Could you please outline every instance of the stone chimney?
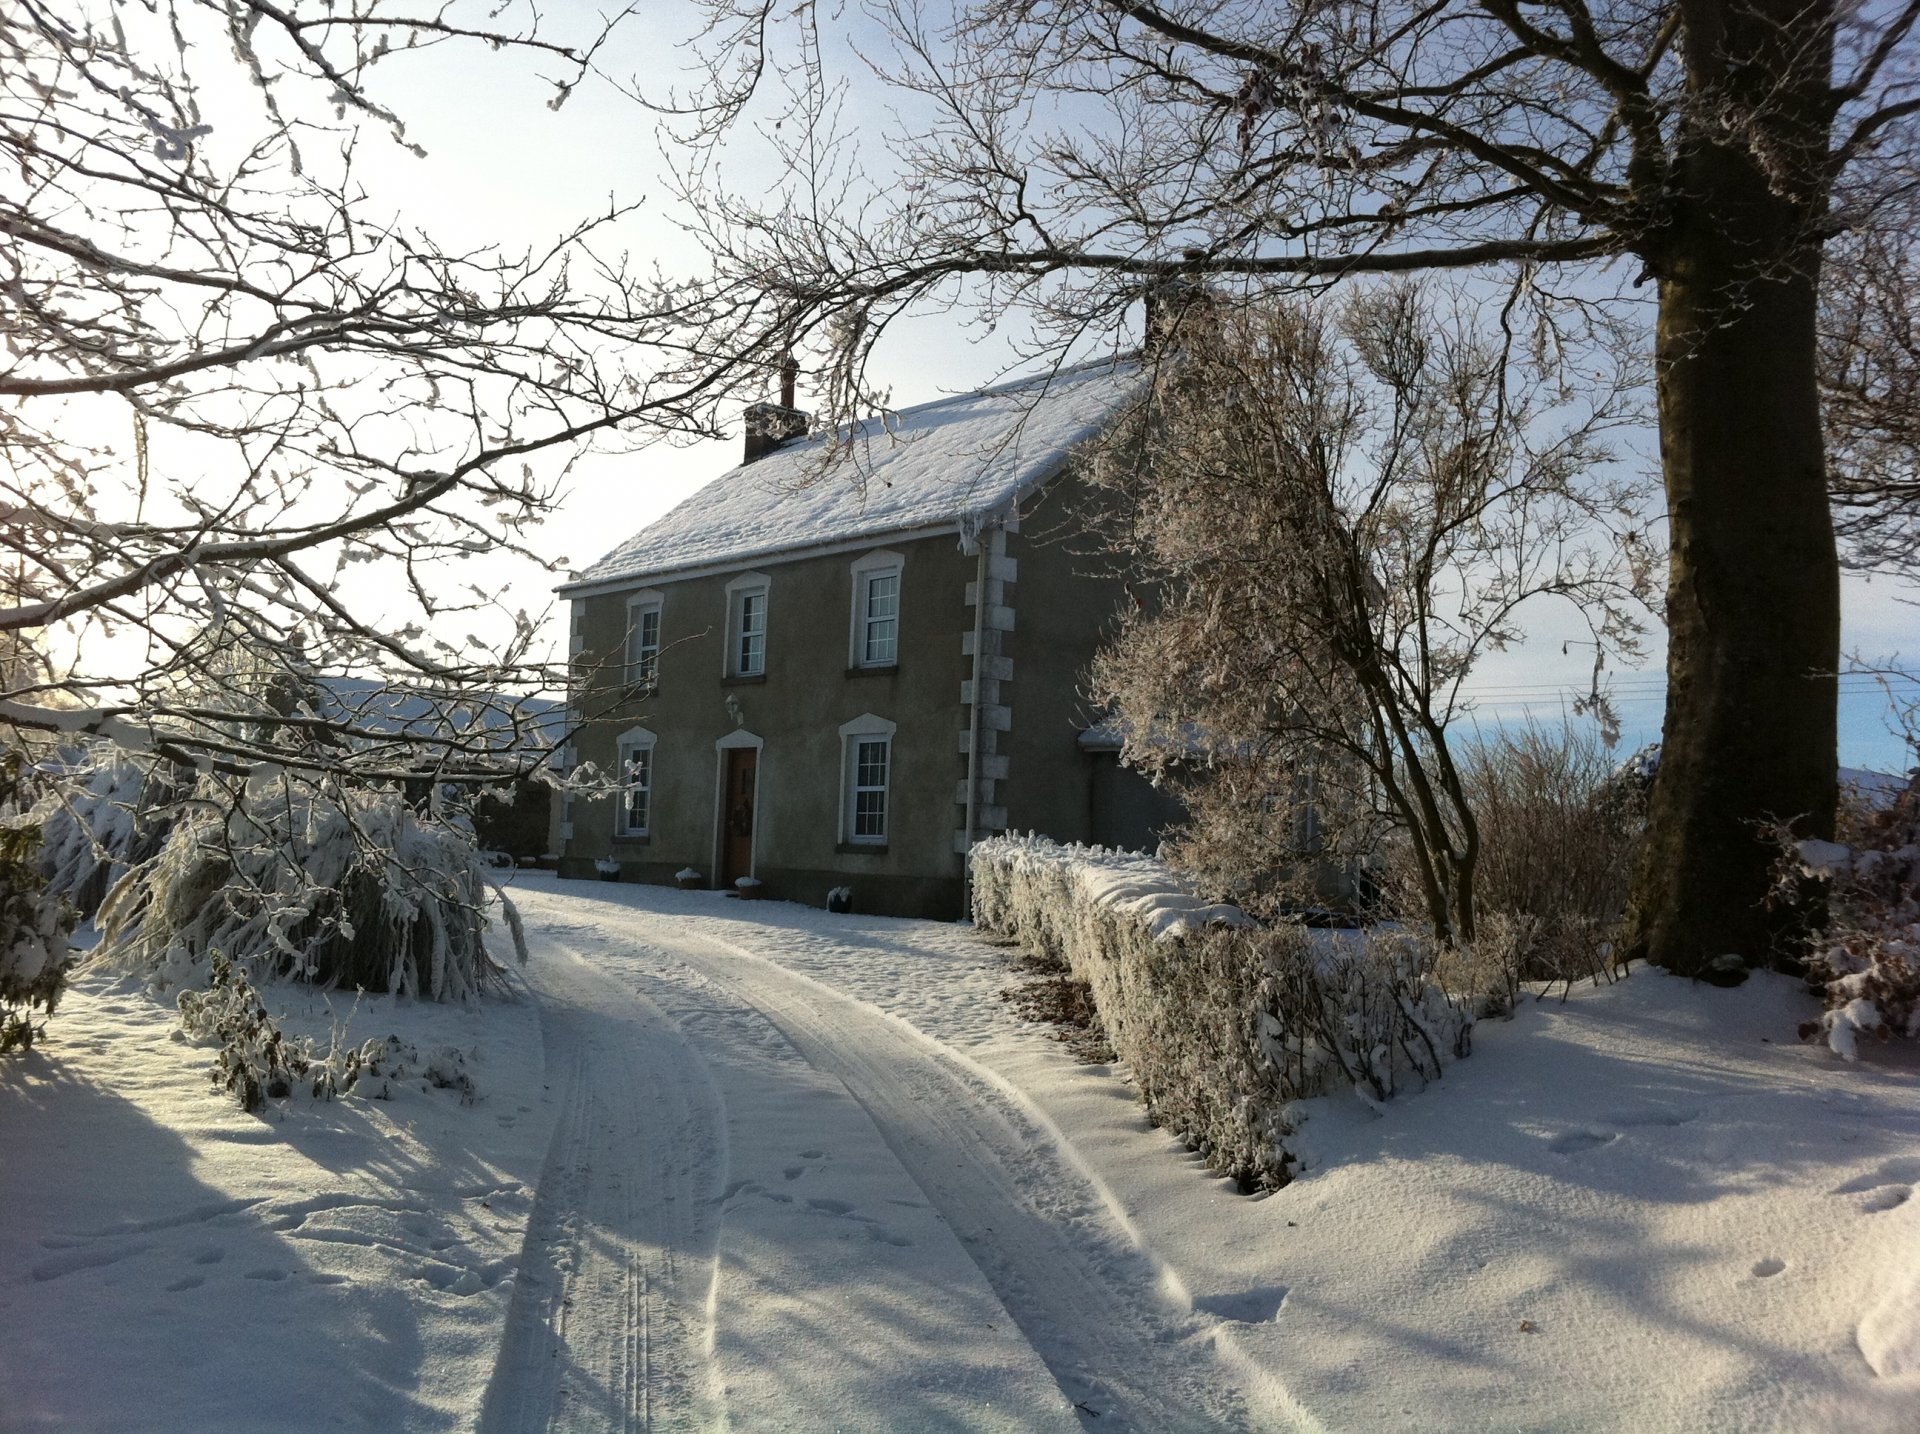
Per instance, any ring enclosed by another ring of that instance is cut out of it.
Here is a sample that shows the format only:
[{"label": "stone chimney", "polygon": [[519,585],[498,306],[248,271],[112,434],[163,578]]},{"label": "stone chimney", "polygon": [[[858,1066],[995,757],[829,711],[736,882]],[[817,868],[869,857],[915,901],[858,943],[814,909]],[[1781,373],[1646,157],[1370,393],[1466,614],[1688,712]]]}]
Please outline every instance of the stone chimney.
[{"label": "stone chimney", "polygon": [[758,402],[747,407],[743,414],[745,430],[743,463],[751,463],[809,431],[811,415],[795,408],[798,363],[790,352],[783,357],[780,367],[781,403]]}]

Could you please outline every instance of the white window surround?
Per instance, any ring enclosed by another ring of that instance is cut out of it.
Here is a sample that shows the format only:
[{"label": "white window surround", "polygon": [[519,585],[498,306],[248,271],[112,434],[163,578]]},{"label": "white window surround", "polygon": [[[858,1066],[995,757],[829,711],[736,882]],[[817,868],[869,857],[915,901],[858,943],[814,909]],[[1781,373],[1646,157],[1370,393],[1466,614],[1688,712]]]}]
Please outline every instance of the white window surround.
[{"label": "white window surround", "polygon": [[[726,638],[723,653],[723,677],[764,676],[766,669],[767,624],[771,580],[766,574],[746,572],[727,582]],[[743,623],[749,612],[749,599],[757,596],[760,600],[757,610],[757,626],[749,632]]]},{"label": "white window surround", "polygon": [[[867,712],[838,727],[841,742],[840,825],[839,840],[843,845],[885,847],[889,841],[890,795],[892,771],[892,743],[898,724]],[[860,760],[862,744],[882,745],[881,767],[876,784],[870,762],[864,771]],[[866,824],[871,828],[877,805],[878,829],[860,833],[863,794],[867,797]]]},{"label": "white window surround", "polygon": [[627,625],[627,642],[625,680],[629,687],[651,689],[657,685],[663,621],[664,593],[650,589],[630,594],[626,603]]},{"label": "white window surround", "polygon": [[[849,565],[851,590],[848,668],[883,668],[897,665],[905,556],[895,551],[882,549],[866,553]],[[874,592],[871,580],[892,577],[891,612],[875,612]]]},{"label": "white window surround", "polygon": [[615,839],[645,836],[650,833],[651,801],[654,784],[653,757],[658,738],[655,733],[638,726],[619,735],[616,744],[619,787],[614,822]]}]

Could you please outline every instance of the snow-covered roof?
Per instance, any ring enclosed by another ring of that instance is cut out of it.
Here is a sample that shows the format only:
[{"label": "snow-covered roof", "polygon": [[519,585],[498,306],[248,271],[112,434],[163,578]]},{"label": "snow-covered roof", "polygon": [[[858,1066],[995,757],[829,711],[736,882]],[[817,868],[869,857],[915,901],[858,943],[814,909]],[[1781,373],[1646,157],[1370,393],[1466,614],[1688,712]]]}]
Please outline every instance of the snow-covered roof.
[{"label": "snow-covered roof", "polygon": [[725,473],[597,561],[562,588],[562,592],[882,535],[950,526],[963,541],[1004,519],[1016,503],[1054,476],[1077,444],[1100,432],[1139,386],[1138,363],[1099,361],[912,407],[860,422],[837,435],[845,450],[834,453],[834,435],[820,434],[792,443]]},{"label": "snow-covered roof", "polygon": [[387,680],[333,676],[315,679],[320,693],[316,715],[337,721],[350,722],[363,733],[435,738],[460,737],[476,741],[484,736],[501,750],[543,750],[556,744],[567,730],[565,704],[550,699],[505,694],[475,693],[456,698],[421,693]]}]

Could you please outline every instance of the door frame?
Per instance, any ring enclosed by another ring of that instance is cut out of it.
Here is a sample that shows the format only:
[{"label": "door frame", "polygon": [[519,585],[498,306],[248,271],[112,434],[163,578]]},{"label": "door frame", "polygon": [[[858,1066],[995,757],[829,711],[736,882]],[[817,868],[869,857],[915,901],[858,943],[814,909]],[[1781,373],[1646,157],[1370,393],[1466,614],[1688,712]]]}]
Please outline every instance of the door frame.
[{"label": "door frame", "polygon": [[754,821],[749,844],[749,868],[745,875],[757,875],[757,851],[760,828],[758,791],[764,766],[764,739],[744,729],[736,729],[715,741],[716,771],[714,789],[712,845],[713,889],[726,890],[720,883],[725,863],[725,806],[728,751],[746,748],[756,749],[753,801]]}]

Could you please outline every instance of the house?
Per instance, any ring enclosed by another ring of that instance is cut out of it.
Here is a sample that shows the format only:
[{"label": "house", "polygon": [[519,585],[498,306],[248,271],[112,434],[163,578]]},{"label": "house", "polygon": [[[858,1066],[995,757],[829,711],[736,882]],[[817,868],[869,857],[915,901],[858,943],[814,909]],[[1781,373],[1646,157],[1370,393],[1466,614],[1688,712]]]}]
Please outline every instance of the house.
[{"label": "house", "polygon": [[623,880],[701,883],[823,905],[835,888],[850,888],[854,910],[952,917],[962,914],[964,853],[974,839],[1006,829],[1038,831],[1061,840],[1149,847],[1179,808],[1081,734],[1097,723],[1080,694],[1086,667],[1128,593],[1121,575],[1084,522],[1092,491],[1072,462],[1076,447],[1105,428],[1142,387],[1137,364],[1096,363],[888,414],[833,435],[808,435],[788,380],[782,403],[748,409],[745,460],[560,588],[571,607],[576,737],[565,758],[620,775],[618,799],[564,801],[557,830],[563,875],[617,870]]}]

